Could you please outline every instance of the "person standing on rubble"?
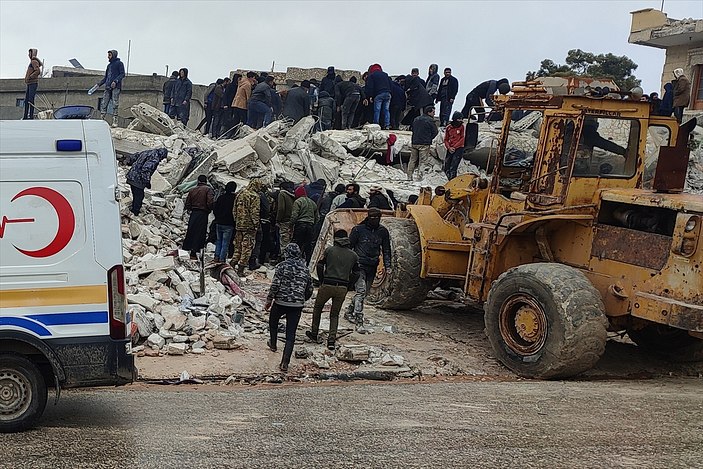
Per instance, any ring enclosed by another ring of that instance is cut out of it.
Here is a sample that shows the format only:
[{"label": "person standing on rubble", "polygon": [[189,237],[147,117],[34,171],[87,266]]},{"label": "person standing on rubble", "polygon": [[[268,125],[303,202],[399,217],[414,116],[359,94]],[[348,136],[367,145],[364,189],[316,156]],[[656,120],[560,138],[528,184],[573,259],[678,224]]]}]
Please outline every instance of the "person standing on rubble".
[{"label": "person standing on rubble", "polygon": [[424,114],[415,118],[412,125],[411,153],[406,173],[409,181],[412,181],[414,172],[420,162],[425,162],[430,156],[430,146],[433,140],[438,135],[438,130],[434,118],[435,109],[434,106],[427,106],[424,110]]},{"label": "person standing on rubble", "polygon": [[333,121],[336,107],[334,98],[326,91],[321,91],[319,95],[318,104],[318,115],[319,119],[314,128],[318,131],[332,130]]},{"label": "person standing on rubble", "polygon": [[33,120],[35,111],[35,98],[39,80],[41,73],[42,63],[37,56],[39,50],[30,48],[28,54],[30,61],[26,71],[24,80],[26,85],[26,91],[24,105],[24,111],[23,120]]},{"label": "person standing on rubble", "polygon": [[391,91],[390,114],[390,128],[393,130],[399,130],[400,123],[402,118],[403,111],[405,110],[407,99],[404,88],[399,84],[399,79],[404,79],[404,75],[396,78],[396,80],[391,81]]},{"label": "person standing on rubble", "polygon": [[173,88],[177,80],[178,80],[179,72],[174,70],[171,75],[169,79],[164,82],[162,90],[163,92],[163,99],[164,113],[170,114],[171,103],[171,99]]},{"label": "person standing on rubble", "polygon": [[260,222],[260,208],[261,202],[259,192],[264,183],[258,178],[254,178],[245,189],[238,194],[235,200],[234,207],[235,237],[234,248],[234,254],[230,262],[231,267],[237,267],[237,273],[240,277],[244,275],[244,271],[250,258],[256,242],[256,235]]},{"label": "person standing on rubble", "polygon": [[310,115],[310,97],[309,93],[310,87],[310,82],[304,79],[300,86],[290,89],[287,96],[283,109],[283,116],[292,120],[294,124],[301,120],[302,118]]},{"label": "person standing on rubble", "polygon": [[379,64],[374,64],[369,67],[369,74],[366,83],[366,95],[373,103],[374,123],[378,124],[382,121],[381,125],[383,129],[388,129],[390,125],[391,80],[387,73],[383,71]]},{"label": "person standing on rubble", "polygon": [[292,213],[293,205],[295,201],[294,189],[294,184],[289,181],[285,181],[280,184],[280,190],[277,197],[277,203],[276,222],[279,227],[281,248],[285,248],[291,241],[293,233],[293,226],[290,221]]},{"label": "person standing on rubble", "polygon": [[679,124],[682,122],[683,114],[684,109],[690,104],[691,86],[690,80],[685,76],[682,68],[677,68],[672,72],[675,78],[673,82],[673,114]]},{"label": "person standing on rubble", "polygon": [[304,187],[300,186],[294,190],[295,200],[291,214],[290,222],[293,227],[293,242],[299,246],[305,255],[306,262],[309,262],[312,256],[314,235],[314,225],[318,222],[319,218],[318,208],[314,201],[309,198]]},{"label": "person standing on rubble", "polygon": [[234,109],[233,105],[235,96],[238,89],[238,83],[241,76],[240,74],[234,74],[231,80],[226,78],[226,84],[223,97],[223,112],[222,123],[220,133],[222,135],[226,134],[225,137],[230,138],[231,136],[229,132],[233,125],[234,117]]},{"label": "person standing on rubble", "polygon": [[448,179],[450,180],[456,177],[459,165],[463,157],[465,138],[465,127],[463,121],[463,116],[461,112],[457,111],[453,114],[451,123],[445,127],[444,144],[447,150],[443,169]]},{"label": "person standing on rubble", "polygon": [[390,247],[390,236],[388,230],[380,224],[381,212],[378,208],[370,208],[366,219],[352,229],[349,239],[351,247],[358,256],[359,260],[360,275],[355,286],[355,295],[344,318],[356,324],[359,332],[364,332],[363,325],[363,312],[364,302],[377,271],[380,257],[382,255],[386,275],[390,275],[392,270]]},{"label": "person standing on rubble", "polygon": [[168,151],[163,147],[158,149],[148,150],[137,153],[131,156],[130,160],[133,161],[132,165],[126,176],[127,183],[131,186],[132,198],[131,213],[135,216],[139,216],[143,204],[145,188],[151,188],[151,178],[161,161],[167,157]]},{"label": "person standing on rubble", "polygon": [[224,193],[219,196],[215,202],[213,212],[215,217],[216,231],[217,238],[216,242],[214,263],[222,263],[226,262],[228,255],[228,250],[233,236],[234,228],[234,215],[233,211],[236,194],[237,185],[235,181],[231,181],[226,184]]},{"label": "person standing on rubble", "polygon": [[251,71],[246,74],[246,77],[240,78],[233,103],[234,119],[232,125],[233,126],[240,124],[246,124],[248,120],[248,105],[252,92],[252,88],[256,83],[256,74]]},{"label": "person standing on rubble", "polygon": [[175,117],[177,121],[179,121],[186,127],[189,119],[190,111],[190,101],[192,97],[192,83],[188,77],[188,68],[181,68],[179,71],[179,78],[173,88],[171,103],[171,117]]},{"label": "person standing on rubble", "polygon": [[108,110],[108,106],[111,102],[113,111],[113,119],[112,126],[117,128],[118,122],[119,99],[122,87],[122,81],[125,76],[125,70],[122,61],[118,58],[118,54],[117,50],[109,50],[107,54],[108,60],[108,64],[106,68],[105,74],[102,80],[95,85],[98,87],[105,85],[105,89],[101,104],[101,119],[104,120]]},{"label": "person standing on rubble", "polygon": [[209,133],[213,115],[212,110],[212,104],[214,96],[214,92],[218,82],[214,82],[209,84],[207,89],[203,97],[204,111],[205,115],[198,125],[196,126],[195,130],[198,131],[205,125],[203,134],[205,135]]},{"label": "person standing on rubble", "polygon": [[312,296],[313,290],[311,276],[303,259],[301,250],[297,244],[291,243],[284,248],[284,261],[277,264],[264,309],[270,310],[269,323],[269,338],[267,345],[271,351],[277,352],[278,328],[281,317],[286,316],[286,341],[279,369],[284,372],[288,371],[296,337],[296,333],[302,310],[306,300]]},{"label": "person standing on rubble", "polygon": [[494,106],[493,95],[497,92],[504,95],[510,92],[510,84],[507,78],[503,78],[499,80],[489,80],[481,83],[467,94],[464,107],[461,112],[464,118],[469,118],[471,114],[472,108],[476,108],[475,110],[478,116],[478,122],[483,122],[485,119],[485,110],[483,107],[483,100],[487,106]]},{"label": "person standing on rubble", "polygon": [[256,241],[250,257],[248,261],[248,266],[249,270],[254,271],[258,269],[263,263],[263,258],[268,247],[268,240],[267,238],[270,232],[270,213],[271,203],[268,195],[267,184],[262,184],[259,190],[260,204],[259,218],[260,220],[256,235]]},{"label": "person standing on rubble", "polygon": [[335,230],[333,237],[333,246],[327,247],[322,257],[316,264],[316,270],[320,284],[313,308],[313,319],[311,330],[306,332],[306,336],[317,344],[322,311],[328,300],[332,299],[332,306],[330,312],[330,322],[326,348],[334,351],[338,326],[339,314],[348,291],[349,284],[355,285],[358,279],[359,273],[358,255],[352,249],[346,230]]},{"label": "person standing on rubble", "polygon": [[188,225],[183,245],[184,250],[190,251],[190,257],[193,261],[198,259],[197,254],[206,244],[208,223],[208,216],[214,205],[214,192],[207,182],[207,176],[199,175],[197,181],[197,186],[190,190],[185,202],[185,207],[190,213]]},{"label": "person standing on rubble", "polygon": [[335,95],[336,78],[337,78],[334,65],[327,68],[327,74],[321,80],[319,88],[320,92],[326,91],[331,97]]},{"label": "person standing on rubble", "polygon": [[440,79],[438,72],[438,64],[430,64],[428,71],[428,75],[425,87],[428,93],[434,102],[437,98],[438,90]]},{"label": "person standing on rubble", "polygon": [[424,108],[433,104],[433,101],[426,89],[422,79],[416,74],[412,74],[408,77],[405,77],[405,88],[408,98],[408,104],[411,108],[403,119],[402,118],[401,124],[410,126],[415,118],[421,115]]},{"label": "person standing on rubble", "polygon": [[444,69],[444,76],[440,81],[436,99],[435,102],[440,102],[440,126],[444,127],[449,122],[454,101],[458,91],[459,84],[457,79],[452,74],[451,68],[448,67]]},{"label": "person standing on rubble", "polygon": [[357,84],[357,78],[353,76],[347,81],[342,81],[337,84],[335,88],[335,101],[337,106],[337,110],[341,113],[341,120],[342,129],[348,129],[353,125],[354,118],[359,102],[365,98],[363,88]]},{"label": "person standing on rubble", "polygon": [[271,76],[266,76],[265,81],[257,84],[252,93],[248,105],[248,116],[247,125],[255,129],[260,129],[264,124],[267,113],[271,113],[271,105],[272,101],[271,96],[272,91],[271,84],[275,79]]}]

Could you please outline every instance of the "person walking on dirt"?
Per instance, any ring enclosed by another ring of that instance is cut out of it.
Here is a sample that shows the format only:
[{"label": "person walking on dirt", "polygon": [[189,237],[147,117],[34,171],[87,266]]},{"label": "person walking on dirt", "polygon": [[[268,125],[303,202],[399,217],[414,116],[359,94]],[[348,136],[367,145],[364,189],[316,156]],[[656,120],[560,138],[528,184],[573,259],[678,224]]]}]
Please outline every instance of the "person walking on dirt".
[{"label": "person walking on dirt", "polygon": [[190,251],[190,258],[194,260],[197,259],[197,253],[206,245],[208,222],[208,216],[214,205],[214,191],[207,183],[207,176],[199,175],[197,181],[197,186],[190,190],[185,202],[185,209],[191,211],[186,234],[183,244],[183,249]]},{"label": "person walking on dirt", "polygon": [[358,256],[351,248],[347,232],[343,230],[336,230],[334,234],[334,244],[326,249],[322,257],[316,264],[318,278],[321,284],[318,291],[313,310],[313,319],[311,330],[306,332],[307,337],[317,343],[322,310],[328,300],[332,299],[332,306],[330,312],[330,323],[327,341],[327,348],[334,351],[338,326],[339,313],[348,291],[348,285],[353,282],[355,284],[359,275]]},{"label": "person walking on dirt", "polygon": [[37,57],[38,49],[29,49],[28,55],[30,59],[30,63],[26,71],[25,77],[26,91],[24,106],[24,111],[23,120],[30,120],[34,119],[35,105],[35,97],[38,86],[38,82],[41,75],[42,62]]},{"label": "person walking on dirt", "polygon": [[391,262],[390,238],[388,230],[380,224],[381,212],[378,208],[370,208],[366,219],[352,229],[349,239],[352,248],[359,258],[360,274],[355,286],[355,295],[345,316],[347,320],[354,323],[360,328],[359,332],[363,332],[363,312],[364,302],[377,271],[380,256],[382,255],[386,275],[390,275],[392,267]]},{"label": "person walking on dirt", "polygon": [[282,359],[279,367],[281,371],[287,372],[293,350],[297,328],[305,301],[312,296],[312,281],[301,251],[297,244],[291,242],[284,250],[284,261],[277,265],[267,298],[265,306],[266,311],[270,310],[269,323],[269,338],[267,345],[271,351],[277,352],[277,338],[279,322],[282,316],[286,316],[286,339]]},{"label": "person walking on dirt", "polygon": [[96,84],[99,86],[106,85],[101,104],[101,119],[104,119],[107,112],[109,103],[112,102],[113,114],[113,119],[112,126],[115,127],[118,125],[118,117],[119,101],[122,85],[122,81],[125,76],[125,70],[122,61],[118,58],[118,54],[117,50],[111,50],[107,52],[108,59],[108,63],[105,74],[102,80]]}]

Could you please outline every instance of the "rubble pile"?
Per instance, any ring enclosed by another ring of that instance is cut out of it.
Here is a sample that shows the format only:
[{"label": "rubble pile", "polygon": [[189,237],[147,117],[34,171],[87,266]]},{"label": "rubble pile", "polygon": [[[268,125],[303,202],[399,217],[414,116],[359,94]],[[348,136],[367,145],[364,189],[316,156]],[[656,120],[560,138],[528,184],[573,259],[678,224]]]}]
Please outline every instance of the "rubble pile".
[{"label": "rubble pile", "polygon": [[698,124],[695,128],[692,133],[691,149],[689,163],[689,170],[687,175],[686,186],[686,191],[696,194],[703,194],[703,116],[698,118]]}]

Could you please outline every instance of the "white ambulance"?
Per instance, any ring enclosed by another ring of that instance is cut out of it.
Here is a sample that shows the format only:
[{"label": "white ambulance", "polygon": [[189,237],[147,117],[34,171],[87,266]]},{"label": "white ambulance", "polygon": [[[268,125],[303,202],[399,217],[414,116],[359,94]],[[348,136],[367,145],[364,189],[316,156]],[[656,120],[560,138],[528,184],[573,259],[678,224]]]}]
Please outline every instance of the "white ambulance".
[{"label": "white ambulance", "polygon": [[46,405],[48,387],[55,387],[57,401],[61,388],[127,384],[135,379],[134,359],[130,352],[130,327],[125,294],[115,156],[109,129],[105,122],[94,120],[36,120],[32,121],[0,121],[0,433],[25,430],[36,424]]}]

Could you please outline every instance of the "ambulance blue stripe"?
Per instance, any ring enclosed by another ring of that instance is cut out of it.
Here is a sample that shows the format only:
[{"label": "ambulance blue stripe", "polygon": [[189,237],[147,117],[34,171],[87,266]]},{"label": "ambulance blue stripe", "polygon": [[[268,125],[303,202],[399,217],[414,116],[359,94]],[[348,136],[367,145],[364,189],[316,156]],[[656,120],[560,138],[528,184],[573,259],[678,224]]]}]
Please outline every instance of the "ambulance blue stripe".
[{"label": "ambulance blue stripe", "polygon": [[52,335],[49,330],[48,330],[41,325],[29,320],[30,319],[11,317],[0,317],[0,326],[13,326],[21,328],[26,329],[33,332],[38,335],[43,337]]},{"label": "ambulance blue stripe", "polygon": [[62,313],[55,313],[31,315],[27,316],[29,318],[48,326],[67,325],[90,324],[101,324],[108,323],[109,318],[107,311],[100,311],[96,312],[84,312]]}]

